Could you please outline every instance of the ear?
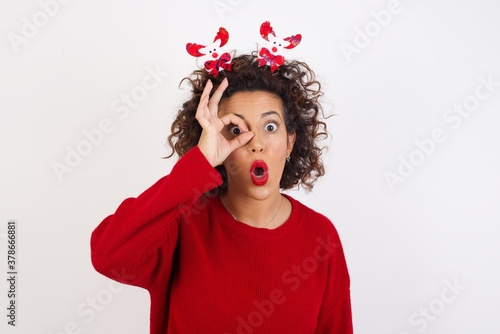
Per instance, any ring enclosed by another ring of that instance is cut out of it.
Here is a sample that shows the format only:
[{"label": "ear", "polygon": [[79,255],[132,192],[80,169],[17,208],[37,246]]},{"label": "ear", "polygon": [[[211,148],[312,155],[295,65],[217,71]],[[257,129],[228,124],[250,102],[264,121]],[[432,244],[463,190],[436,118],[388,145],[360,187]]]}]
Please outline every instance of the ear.
[{"label": "ear", "polygon": [[288,155],[290,155],[293,149],[295,141],[296,141],[296,132],[292,132],[292,133],[287,134],[287,149]]}]

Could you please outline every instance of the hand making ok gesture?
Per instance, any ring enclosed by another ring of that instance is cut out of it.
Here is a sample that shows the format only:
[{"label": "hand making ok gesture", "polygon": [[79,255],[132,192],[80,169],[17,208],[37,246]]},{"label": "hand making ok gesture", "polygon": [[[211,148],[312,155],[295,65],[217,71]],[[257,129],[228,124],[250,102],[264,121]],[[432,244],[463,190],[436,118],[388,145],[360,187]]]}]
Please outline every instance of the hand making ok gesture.
[{"label": "hand making ok gesture", "polygon": [[[204,88],[195,116],[202,128],[202,132],[198,144],[200,150],[213,167],[222,164],[229,154],[252,139],[254,133],[248,130],[244,120],[232,113],[227,114],[219,118],[218,113],[218,106],[224,91],[228,85],[228,81],[226,77],[209,99],[209,95],[213,87],[213,83],[209,80]],[[242,133],[231,139],[226,138],[222,133],[224,127],[231,124],[238,126]]]}]

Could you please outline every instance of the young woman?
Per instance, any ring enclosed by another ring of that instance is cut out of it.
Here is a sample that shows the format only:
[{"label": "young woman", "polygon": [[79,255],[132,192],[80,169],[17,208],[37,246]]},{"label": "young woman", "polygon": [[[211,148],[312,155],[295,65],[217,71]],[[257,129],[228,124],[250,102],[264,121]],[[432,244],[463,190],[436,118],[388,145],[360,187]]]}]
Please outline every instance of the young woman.
[{"label": "young woman", "polygon": [[170,173],[136,198],[128,198],[94,230],[91,238],[92,262],[97,271],[115,280],[147,289],[151,297],[150,333],[246,333],[325,333],[352,334],[349,276],[339,236],[331,221],[281,191],[301,185],[310,190],[316,179],[324,174],[317,141],[326,134],[326,124],[321,120],[320,87],[312,71],[304,62],[288,61],[273,72],[258,63],[256,54],[238,56],[232,60],[232,70],[216,76],[199,69],[186,79],[192,85],[192,97],[184,103],[173,124],[169,144],[180,157]]}]

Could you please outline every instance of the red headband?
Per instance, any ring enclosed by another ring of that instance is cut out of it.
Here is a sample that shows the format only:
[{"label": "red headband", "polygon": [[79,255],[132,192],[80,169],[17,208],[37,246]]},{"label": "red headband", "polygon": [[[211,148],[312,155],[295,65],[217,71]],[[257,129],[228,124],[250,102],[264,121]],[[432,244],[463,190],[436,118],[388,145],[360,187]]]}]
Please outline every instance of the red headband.
[{"label": "red headband", "polygon": [[[223,51],[222,47],[229,41],[229,32],[221,26],[212,43],[207,45],[203,45],[194,43],[187,43],[186,48],[188,53],[196,58],[204,57],[204,68],[214,76],[218,75],[219,71],[232,71],[231,55],[227,52]],[[272,74],[280,66],[284,64],[285,59],[282,54],[285,49],[291,49],[297,46],[301,42],[302,34],[293,35],[289,37],[283,38],[276,37],[275,33],[268,20],[260,25],[260,34],[266,42],[259,50],[257,61],[259,66],[269,66]]]}]

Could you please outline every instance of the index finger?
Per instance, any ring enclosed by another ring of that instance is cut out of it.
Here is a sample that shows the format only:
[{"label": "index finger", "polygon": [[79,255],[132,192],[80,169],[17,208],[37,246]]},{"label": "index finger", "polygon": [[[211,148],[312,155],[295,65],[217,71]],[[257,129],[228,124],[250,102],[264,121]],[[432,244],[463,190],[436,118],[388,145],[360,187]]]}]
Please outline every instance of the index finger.
[{"label": "index finger", "polygon": [[209,80],[208,80],[204,88],[201,96],[198,105],[196,113],[196,117],[202,117],[204,112],[205,112],[205,108],[208,104],[209,99],[209,95],[213,86],[213,83]]},{"label": "index finger", "polygon": [[222,97],[223,93],[228,86],[228,79],[224,78],[222,82],[219,85],[213,94],[209,102],[209,106],[210,110],[215,110],[214,108],[219,104],[220,100]]},{"label": "index finger", "polygon": [[248,127],[243,119],[233,113],[229,113],[222,116],[220,119],[225,126],[230,125],[228,124],[233,124],[239,127],[243,132],[247,132],[249,131]]}]

